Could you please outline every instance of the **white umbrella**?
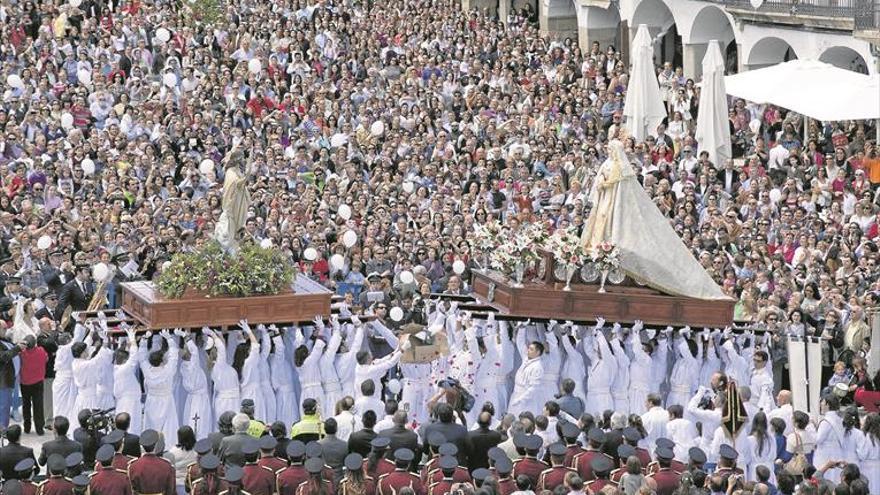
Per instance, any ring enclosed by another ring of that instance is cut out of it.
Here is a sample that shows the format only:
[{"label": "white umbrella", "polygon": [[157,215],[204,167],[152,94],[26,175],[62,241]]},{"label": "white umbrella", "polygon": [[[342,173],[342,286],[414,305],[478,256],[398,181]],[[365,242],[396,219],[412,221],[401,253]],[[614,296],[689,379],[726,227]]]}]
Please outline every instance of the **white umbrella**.
[{"label": "white umbrella", "polygon": [[709,155],[709,160],[719,168],[732,156],[728,118],[727,92],[725,88],[724,69],[724,60],[717,40],[711,40],[708,45],[706,54],[702,62],[703,76],[699,111],[697,117],[696,137],[699,152],[707,151]]},{"label": "white umbrella", "polygon": [[646,25],[640,24],[633,43],[633,64],[624,107],[624,115],[626,119],[626,128],[629,134],[637,141],[643,141],[647,136],[655,133],[657,127],[667,115],[661,94],[653,62],[653,43]]}]

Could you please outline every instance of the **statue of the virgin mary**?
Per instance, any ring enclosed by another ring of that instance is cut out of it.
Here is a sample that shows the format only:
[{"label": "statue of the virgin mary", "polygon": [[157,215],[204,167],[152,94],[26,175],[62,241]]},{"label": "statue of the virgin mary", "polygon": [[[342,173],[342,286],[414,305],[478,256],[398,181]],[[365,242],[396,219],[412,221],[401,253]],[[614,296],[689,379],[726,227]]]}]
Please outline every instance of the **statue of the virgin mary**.
[{"label": "statue of the virgin mary", "polygon": [[601,243],[609,243],[620,250],[620,266],[627,275],[667,294],[706,299],[728,299],[682,242],[669,223],[636,179],[636,174],[626,154],[623,142],[613,139],[608,146],[608,157],[599,169],[592,188],[590,198],[593,206],[582,235],[582,241],[588,253],[593,253]]},{"label": "statue of the virgin mary", "polygon": [[239,169],[239,164],[243,159],[243,153],[234,147],[224,159],[225,171],[222,202],[222,213],[215,227],[214,238],[229,252],[233,253],[237,252],[239,231],[244,225],[247,218],[247,212],[250,202],[249,193],[247,189],[247,177]]}]

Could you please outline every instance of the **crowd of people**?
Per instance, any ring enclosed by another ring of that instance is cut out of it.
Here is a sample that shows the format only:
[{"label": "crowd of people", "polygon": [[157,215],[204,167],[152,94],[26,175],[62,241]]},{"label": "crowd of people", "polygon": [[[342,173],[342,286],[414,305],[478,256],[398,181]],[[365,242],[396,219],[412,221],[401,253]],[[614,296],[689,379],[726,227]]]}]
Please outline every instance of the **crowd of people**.
[{"label": "crowd of people", "polygon": [[[51,427],[61,455],[83,450],[87,471],[99,463],[123,469],[135,493],[258,491],[248,482],[251,460],[304,482],[304,493],[398,493],[405,484],[418,495],[453,492],[668,493],[880,493],[880,419],[850,406],[855,391],[880,389],[880,380],[867,375],[870,335],[866,313],[877,303],[880,160],[871,122],[815,122],[781,108],[731,99],[729,118],[734,157],[714,164],[693,139],[701,86],[667,61],[656,70],[670,117],[641,143],[627,136],[623,114],[628,78],[627,57],[614,47],[544,36],[523,11],[502,20],[452,1],[193,2],[72,0],[68,2],[9,2],[0,6],[0,286],[4,336],[0,353],[0,426],[8,427],[0,456],[3,478],[63,477],[70,465],[49,454],[22,471],[7,460],[27,456],[19,436]],[[475,227],[497,221],[511,228],[541,222],[548,230],[585,225],[593,180],[611,139],[621,139],[640,182],[712,278],[736,301],[736,317],[763,331],[619,328],[480,320],[431,294],[467,294],[470,271],[481,256],[468,241]],[[195,250],[209,240],[220,217],[224,159],[234,147],[242,153],[251,201],[243,236],[281,249],[300,272],[344,296],[343,319],[295,328],[248,326],[224,334],[211,330],[114,337],[103,319],[83,325],[70,317],[107,293],[109,308],[119,307],[119,282],[157,277],[173,254]],[[811,417],[793,410],[784,342],[787,335],[820,337],[823,348],[823,413]],[[448,340],[449,357],[430,363],[400,361],[412,344],[398,330],[411,323]],[[119,449],[156,469],[159,452],[171,460],[176,480],[160,487],[140,484]],[[95,423],[114,406],[117,429],[141,435],[141,449],[132,441],[97,440]],[[95,284],[90,275],[98,262],[114,272],[109,284]],[[231,456],[217,435],[238,438],[236,450]],[[65,493],[83,488],[65,485],[41,493]],[[74,440],[66,438],[71,421],[81,427]],[[353,246],[342,241],[346,230],[358,233]],[[335,253],[344,256],[342,267],[328,262]],[[403,309],[401,321],[389,317],[392,308]],[[93,493],[121,493],[92,485]]]}]

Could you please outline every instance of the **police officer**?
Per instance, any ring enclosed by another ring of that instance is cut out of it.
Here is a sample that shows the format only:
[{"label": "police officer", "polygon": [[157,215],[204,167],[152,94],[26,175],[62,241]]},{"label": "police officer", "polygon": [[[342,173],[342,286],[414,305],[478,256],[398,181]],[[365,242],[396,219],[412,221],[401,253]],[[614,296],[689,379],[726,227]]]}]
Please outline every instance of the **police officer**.
[{"label": "police officer", "polygon": [[116,454],[114,447],[108,443],[99,448],[96,456],[99,466],[91,477],[89,484],[91,494],[96,495],[132,495],[131,484],[126,471],[115,469],[113,465],[114,458]]},{"label": "police officer", "polygon": [[242,452],[245,458],[245,464],[243,467],[243,475],[241,483],[243,489],[254,495],[273,495],[275,488],[275,473],[268,467],[260,466],[257,462],[260,449],[258,440],[252,438],[250,441],[246,441],[242,447]]},{"label": "police officer", "polygon": [[[656,448],[672,449],[674,452],[675,443],[671,439],[660,437],[655,442]],[[670,467],[674,472],[681,473],[687,470],[687,466],[683,463],[674,459],[671,460]],[[654,461],[647,466],[646,475],[650,475],[659,470],[660,466],[658,461]]]},{"label": "police officer", "polygon": [[260,438],[267,433],[267,425],[254,417],[255,413],[255,402],[251,399],[245,399],[241,401],[241,408],[240,412],[246,414],[250,419],[250,423],[247,430],[248,434],[256,438]]},{"label": "police officer", "polygon": [[140,442],[143,452],[142,456],[129,464],[129,474],[133,491],[137,495],[150,495],[157,494],[176,495],[176,480],[174,467],[167,460],[157,455],[154,451],[160,439],[158,432],[149,428],[140,435]]},{"label": "police officer", "polygon": [[671,495],[679,485],[681,474],[671,468],[671,464],[674,457],[674,452],[667,444],[656,449],[655,454],[660,468],[648,477],[653,479],[657,486],[656,491],[658,495]]},{"label": "police officer", "polygon": [[352,495],[356,494],[369,495],[375,495],[376,491],[376,484],[374,479],[365,475],[363,467],[364,458],[358,453],[351,453],[346,456],[344,460],[345,475],[340,482],[338,491],[339,495]]},{"label": "police officer", "polygon": [[[106,444],[112,446],[114,450],[114,456],[112,462],[112,467],[115,469],[124,471],[127,475],[128,469],[128,465],[137,458],[135,457],[127,455],[122,452],[125,434],[122,430],[116,430],[112,431],[101,440]],[[95,471],[99,468],[100,460],[95,465]]]},{"label": "police officer", "polygon": [[384,458],[390,444],[390,438],[386,437],[376,437],[371,442],[371,452],[364,460],[364,469],[365,475],[375,479],[378,485],[378,480],[384,475],[395,471],[395,464]]},{"label": "police officer", "polygon": [[609,478],[610,473],[614,467],[614,460],[606,455],[592,457],[591,465],[591,469],[595,477],[596,478],[585,485],[591,493],[600,493],[603,488],[610,485],[612,486],[616,485]]},{"label": "police officer", "polygon": [[441,456],[438,461],[437,464],[442,475],[440,480],[431,483],[428,488],[427,495],[444,495],[450,491],[455,482],[453,476],[458,465],[456,458],[449,456]]},{"label": "police officer", "polygon": [[560,426],[562,440],[566,446],[566,453],[564,459],[564,464],[566,467],[575,468],[574,457],[586,451],[579,445],[578,441],[581,431],[575,423],[567,422]]},{"label": "police officer", "polygon": [[[612,459],[602,451],[602,446],[605,440],[605,434],[601,429],[593,427],[589,430],[587,434],[589,445],[586,451],[576,456],[574,462],[574,467],[583,481],[588,482],[596,478],[593,472],[592,465],[593,458],[604,457],[610,460]],[[624,437],[626,440],[626,431],[624,431]]]},{"label": "police officer", "polygon": [[727,486],[727,478],[732,475],[744,475],[743,470],[737,467],[738,452],[734,448],[725,444],[720,446],[719,453],[719,458],[718,469],[712,474],[722,476],[724,480],[724,486]]},{"label": "police officer", "polygon": [[429,460],[425,463],[420,472],[420,478],[424,485],[429,484],[428,475],[438,468],[437,464],[440,456],[439,447],[447,443],[445,437],[441,432],[430,432],[427,440]]},{"label": "police officer", "polygon": [[627,471],[627,463],[630,456],[635,456],[635,448],[627,444],[620,444],[617,449],[617,456],[619,460],[619,464],[617,468],[612,470],[610,474],[609,479],[614,482],[619,484],[621,478]]},{"label": "police officer", "polygon": [[308,479],[300,484],[296,491],[296,495],[317,495],[321,494],[332,493],[332,483],[324,477],[324,470],[325,466],[322,459],[314,457],[307,460],[305,464],[305,468],[309,475]]},{"label": "police officer", "polygon": [[202,476],[201,470],[199,464],[200,459],[206,455],[212,452],[212,444],[210,439],[204,438],[196,442],[193,448],[197,455],[197,458],[195,462],[189,464],[186,469],[186,473],[184,483],[185,491],[191,494],[193,482]]},{"label": "police officer", "polygon": [[567,451],[567,446],[557,441],[548,447],[548,451],[550,455],[551,467],[545,470],[540,474],[537,485],[538,491],[546,490],[553,491],[556,487],[564,484],[566,476],[570,473],[576,473],[577,471],[564,465],[565,456]]},{"label": "police officer", "polygon": [[75,452],[70,454],[65,458],[66,468],[65,476],[70,479],[72,479],[83,473],[83,462],[84,458],[82,452]]},{"label": "police officer", "polygon": [[218,472],[221,464],[219,457],[211,453],[207,453],[199,458],[199,471],[201,476],[192,482],[191,495],[214,495],[228,488],[227,482],[222,478]]},{"label": "police officer", "polygon": [[72,495],[90,495],[89,482],[89,477],[83,474],[79,474],[71,480],[73,486]]},{"label": "police officer", "polygon": [[33,458],[26,458],[17,463],[14,468],[17,478],[20,482],[21,492],[24,495],[35,495],[38,491],[38,485],[33,482],[32,479],[34,468],[36,464]]},{"label": "police officer", "polygon": [[624,440],[627,444],[633,446],[636,452],[635,454],[639,459],[644,470],[652,461],[650,453],[647,449],[638,446],[638,442],[642,439],[641,433],[635,427],[628,427],[623,430]]},{"label": "police officer", "polygon": [[[440,446],[438,450],[441,457],[437,458],[450,457],[457,460],[458,452],[458,447],[453,443],[449,442]],[[471,482],[471,477],[467,469],[461,466],[457,466],[453,475],[455,483],[467,483]],[[439,481],[443,478],[443,474],[437,463],[436,466],[427,476],[427,482],[423,481],[422,487],[428,486]]]},{"label": "police officer", "polygon": [[64,477],[66,466],[65,458],[59,454],[53,454],[48,457],[47,464],[49,477],[39,484],[39,493],[42,495],[69,495],[72,491],[74,487],[73,483],[68,479]]},{"label": "police officer", "polygon": [[287,467],[287,462],[283,459],[275,455],[275,450],[278,444],[277,439],[270,435],[265,435],[259,439],[259,444],[260,456],[257,462],[258,465],[268,468],[273,474],[273,487],[275,475],[279,472]]},{"label": "police officer", "polygon": [[410,487],[417,494],[424,494],[422,480],[416,475],[407,470],[414,457],[413,451],[406,448],[401,448],[394,451],[395,465],[395,471],[383,475],[379,478],[377,491],[379,495],[395,495],[402,487]]},{"label": "police officer", "polygon": [[304,459],[306,452],[306,445],[296,439],[288,443],[286,450],[286,454],[290,462],[290,466],[280,471],[276,477],[276,492],[280,495],[294,495],[300,484],[308,479],[308,474],[304,465]]},{"label": "police officer", "polygon": [[514,479],[521,475],[525,475],[531,480],[531,486],[536,486],[538,479],[543,471],[551,467],[537,458],[543,442],[542,438],[537,435],[526,435],[514,437],[514,444],[520,452],[523,452],[523,457],[513,462],[513,475]]},{"label": "police officer", "polygon": [[507,456],[496,460],[495,468],[498,475],[499,495],[510,495],[517,490],[516,484],[512,477],[513,465],[512,461]]}]

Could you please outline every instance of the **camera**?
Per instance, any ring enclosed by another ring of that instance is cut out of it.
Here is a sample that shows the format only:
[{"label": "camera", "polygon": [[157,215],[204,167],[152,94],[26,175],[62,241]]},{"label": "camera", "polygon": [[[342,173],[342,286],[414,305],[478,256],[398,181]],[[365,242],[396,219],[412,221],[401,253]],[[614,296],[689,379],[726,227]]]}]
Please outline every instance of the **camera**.
[{"label": "camera", "polygon": [[86,423],[86,430],[91,433],[104,432],[109,432],[112,428],[113,423],[114,425],[114,420],[112,412],[116,409],[114,407],[102,410],[93,410]]},{"label": "camera", "polygon": [[475,404],[475,397],[463,388],[458,380],[453,378],[448,377],[437,382],[439,387],[449,392],[453,392],[457,395],[457,399],[450,405],[457,411],[470,412],[473,408]]}]

